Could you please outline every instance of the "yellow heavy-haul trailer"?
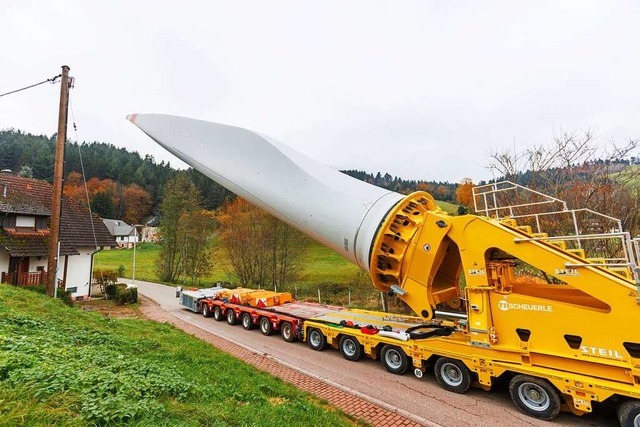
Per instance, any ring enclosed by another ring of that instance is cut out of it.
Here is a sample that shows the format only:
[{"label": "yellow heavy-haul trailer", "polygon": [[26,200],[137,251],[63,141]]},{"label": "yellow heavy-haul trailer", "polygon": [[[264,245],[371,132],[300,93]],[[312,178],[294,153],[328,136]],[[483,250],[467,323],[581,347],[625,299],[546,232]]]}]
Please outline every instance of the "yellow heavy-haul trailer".
[{"label": "yellow heavy-haul trailer", "polygon": [[[412,367],[418,377],[431,365],[442,388],[463,394],[474,382],[488,390],[498,378],[509,376],[509,391],[515,404],[527,415],[552,420],[563,408],[579,415],[592,411],[592,402],[612,401],[617,405],[619,422],[624,426],[640,426],[640,347],[638,291],[637,243],[621,229],[619,221],[587,210],[569,210],[562,201],[505,181],[474,189],[477,215],[449,216],[439,210],[430,194],[420,192],[405,196],[360,182],[316,162],[269,137],[236,127],[172,116],[131,114],[128,118],[161,145],[193,167],[235,193],[294,226],[369,272],[375,287],[404,301],[417,314],[419,323],[403,318],[398,325],[389,313],[350,310],[304,319],[304,337],[312,349],[320,350],[328,344],[339,349],[347,359],[356,360],[365,355],[381,360],[388,371],[400,374]],[[351,323],[375,325],[374,331],[349,327]],[[566,227],[558,217],[569,218]]]}]

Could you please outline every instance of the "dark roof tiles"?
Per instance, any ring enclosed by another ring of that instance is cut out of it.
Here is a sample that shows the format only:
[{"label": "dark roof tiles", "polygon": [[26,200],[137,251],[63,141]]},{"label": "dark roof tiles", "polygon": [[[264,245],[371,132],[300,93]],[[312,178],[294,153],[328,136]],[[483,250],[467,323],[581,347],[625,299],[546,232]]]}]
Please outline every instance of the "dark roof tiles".
[{"label": "dark roof tiles", "polygon": [[[22,177],[12,174],[0,173],[0,212],[26,215],[43,216],[51,216],[51,211],[53,189],[51,185],[45,181]],[[61,249],[66,247],[65,251],[77,251],[76,247],[115,246],[115,240],[100,218],[71,199],[63,197],[60,230]],[[33,248],[33,253],[38,252],[42,242],[48,242],[49,234],[48,229],[45,235],[24,237],[26,245]],[[19,237],[14,231],[9,240],[13,241]],[[23,233],[18,234],[39,234],[33,232]],[[14,245],[16,253],[19,249]],[[5,237],[9,236],[5,231]]]},{"label": "dark roof tiles", "polygon": [[[27,231],[20,231],[13,228],[5,228],[0,231],[0,245],[4,247],[12,257],[39,256],[47,257],[48,253],[48,244],[50,235],[49,230]],[[60,256],[79,255],[78,249],[61,240],[60,249]]]}]

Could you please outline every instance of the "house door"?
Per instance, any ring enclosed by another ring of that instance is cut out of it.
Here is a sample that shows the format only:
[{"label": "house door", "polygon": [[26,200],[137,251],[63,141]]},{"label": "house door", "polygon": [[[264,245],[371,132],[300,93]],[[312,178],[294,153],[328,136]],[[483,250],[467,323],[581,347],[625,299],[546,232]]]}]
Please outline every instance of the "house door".
[{"label": "house door", "polygon": [[22,258],[14,257],[10,257],[9,268],[9,272],[11,279],[11,284],[18,285],[22,285],[21,277],[23,273],[28,273],[30,264],[29,263],[29,257],[20,257]]}]

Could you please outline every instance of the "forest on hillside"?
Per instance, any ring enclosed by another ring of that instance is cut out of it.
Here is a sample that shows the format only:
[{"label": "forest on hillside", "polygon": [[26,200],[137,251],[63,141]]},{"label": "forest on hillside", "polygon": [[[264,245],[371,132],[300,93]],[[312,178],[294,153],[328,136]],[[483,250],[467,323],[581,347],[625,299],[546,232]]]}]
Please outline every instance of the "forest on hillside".
[{"label": "forest on hillside", "polygon": [[[65,193],[79,200],[84,200],[84,184],[82,180],[82,165],[85,172],[92,209],[102,217],[121,219],[137,223],[157,218],[166,183],[178,174],[185,174],[198,190],[204,208],[210,210],[218,209],[228,200],[233,198],[233,194],[193,169],[183,171],[174,169],[169,162],[157,162],[152,155],[145,155],[103,142],[72,142],[67,142],[65,153]],[[52,182],[56,136],[35,135],[17,130],[0,130],[0,169],[8,169],[38,179]],[[445,182],[407,180],[384,173],[373,174],[364,171],[348,170],[343,172],[353,177],[390,190],[405,193],[420,190],[431,192],[437,200],[455,201],[456,184]]]}]

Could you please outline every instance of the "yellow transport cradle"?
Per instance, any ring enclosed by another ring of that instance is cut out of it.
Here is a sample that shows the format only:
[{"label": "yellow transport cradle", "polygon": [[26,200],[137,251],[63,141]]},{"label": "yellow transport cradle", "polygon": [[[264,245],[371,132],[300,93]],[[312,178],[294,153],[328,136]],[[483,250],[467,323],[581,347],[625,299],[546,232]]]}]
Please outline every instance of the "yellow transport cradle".
[{"label": "yellow transport cradle", "polygon": [[[594,219],[584,219],[586,210],[574,211],[566,209],[515,215],[512,206],[499,206],[493,195],[510,190],[527,190],[507,181],[474,189],[475,197],[488,203],[475,208],[488,216],[448,216],[438,209],[430,195],[419,192],[408,196],[386,217],[373,247],[370,269],[375,286],[381,291],[395,294],[421,316],[423,325],[404,342],[402,333],[395,336],[370,335],[338,323],[355,311],[350,310],[330,319],[320,316],[305,323],[307,342],[317,351],[327,344],[339,349],[345,357],[356,360],[364,354],[381,361],[390,372],[403,374],[411,363],[418,377],[432,364],[441,387],[462,394],[475,382],[488,391],[496,379],[506,374],[511,377],[509,388],[513,400],[523,412],[541,419],[553,419],[562,408],[579,415],[592,411],[592,402],[617,401],[619,419],[623,426],[640,426],[640,356],[640,333],[636,327],[640,318],[637,283],[636,242],[620,229],[617,220],[590,211],[586,212],[600,221],[613,221],[614,226],[601,233],[580,233],[596,224]],[[533,229],[537,226],[559,224],[551,215],[570,217],[571,234],[557,238]],[[386,313],[358,312],[368,316],[354,319],[361,324],[390,325],[392,330],[403,333],[411,326],[399,327],[385,320]],[[618,255],[586,258],[588,250],[604,248]],[[562,201],[533,192],[549,204]],[[508,216],[499,216],[502,209],[511,209]],[[429,334],[430,326],[443,333]],[[534,225],[519,225],[532,220]]]}]

